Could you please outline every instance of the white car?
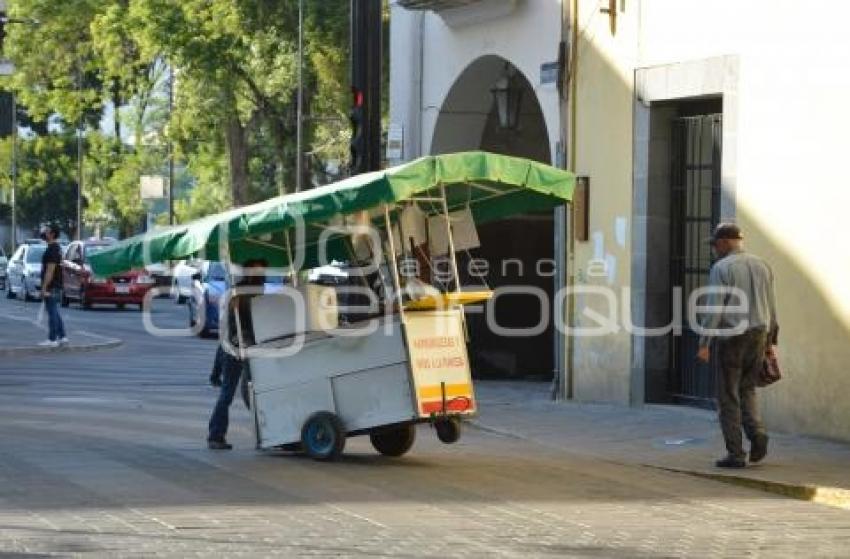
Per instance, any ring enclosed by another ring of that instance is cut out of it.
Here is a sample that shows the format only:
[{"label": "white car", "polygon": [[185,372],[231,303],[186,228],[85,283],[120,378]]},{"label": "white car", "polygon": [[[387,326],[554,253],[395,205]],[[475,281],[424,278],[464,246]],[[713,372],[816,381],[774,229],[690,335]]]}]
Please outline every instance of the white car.
[{"label": "white car", "polygon": [[0,290],[3,290],[7,288],[7,272],[8,260],[4,250],[0,245]]},{"label": "white car", "polygon": [[42,257],[47,247],[47,243],[21,244],[8,262],[7,273],[8,277],[7,298],[23,297],[25,301],[38,300],[41,296],[41,283]]}]

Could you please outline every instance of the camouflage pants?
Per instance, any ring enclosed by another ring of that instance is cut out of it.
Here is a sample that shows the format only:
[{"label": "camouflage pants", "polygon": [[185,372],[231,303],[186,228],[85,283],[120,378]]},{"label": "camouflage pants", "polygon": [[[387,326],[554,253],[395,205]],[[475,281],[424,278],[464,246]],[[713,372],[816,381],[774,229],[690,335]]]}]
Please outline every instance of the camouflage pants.
[{"label": "camouflage pants", "polygon": [[727,450],[731,456],[742,459],[747,456],[743,448],[742,428],[751,442],[756,435],[765,433],[765,428],[761,421],[758,409],[756,393],[756,383],[766,350],[768,335],[765,329],[751,329],[740,335],[718,340],[719,362],[718,395],[719,419]]}]

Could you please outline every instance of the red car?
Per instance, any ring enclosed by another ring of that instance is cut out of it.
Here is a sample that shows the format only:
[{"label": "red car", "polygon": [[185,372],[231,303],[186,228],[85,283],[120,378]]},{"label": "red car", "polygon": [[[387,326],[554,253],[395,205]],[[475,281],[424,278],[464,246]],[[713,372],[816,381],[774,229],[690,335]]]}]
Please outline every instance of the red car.
[{"label": "red car", "polygon": [[65,253],[63,265],[63,282],[62,305],[67,307],[72,299],[78,301],[83,308],[89,308],[96,303],[115,304],[119,309],[128,304],[137,305],[141,310],[145,295],[155,284],[154,279],[144,270],[133,270],[108,277],[99,277],[93,274],[88,262],[91,255],[112,245],[116,241],[100,240],[89,240],[71,242]]}]

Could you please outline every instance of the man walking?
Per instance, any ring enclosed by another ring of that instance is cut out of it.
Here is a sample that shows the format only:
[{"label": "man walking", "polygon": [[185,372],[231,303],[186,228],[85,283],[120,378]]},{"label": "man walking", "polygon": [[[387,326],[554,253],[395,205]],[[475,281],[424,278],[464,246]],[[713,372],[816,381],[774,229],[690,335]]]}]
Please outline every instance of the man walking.
[{"label": "man walking", "polygon": [[[214,386],[220,387],[220,393],[209,422],[207,442],[210,449],[219,450],[230,450],[233,446],[225,440],[226,434],[229,424],[229,410],[244,370],[249,365],[238,356],[225,350],[220,343],[217,351],[210,382]],[[243,278],[237,285],[241,287],[253,287],[257,293],[237,295],[230,299],[226,316],[227,323],[228,339],[233,350],[238,352],[242,346],[247,347],[254,344],[254,339],[250,311],[250,299],[261,293],[265,282],[265,260],[249,260],[243,264]]]},{"label": "man walking", "polygon": [[707,363],[711,356],[710,343],[716,337],[719,367],[718,390],[719,419],[728,454],[725,458],[716,461],[716,466],[723,468],[741,468],[746,466],[746,454],[743,447],[742,427],[751,443],[749,461],[755,463],[763,459],[767,452],[768,436],[759,414],[756,396],[756,384],[765,355],[773,356],[778,339],[778,332],[773,271],[764,260],[743,250],[741,229],[734,224],[721,223],[714,231],[710,242],[718,258],[710,270],[709,287],[720,290],[711,294],[711,305],[715,307],[703,320],[698,358]]},{"label": "man walking", "polygon": [[63,322],[59,312],[62,290],[62,272],[61,267],[62,259],[61,248],[58,242],[60,231],[56,225],[42,227],[41,236],[48,244],[47,248],[42,256],[42,297],[48,318],[48,339],[38,345],[49,347],[55,347],[67,345],[69,341],[66,335]]}]

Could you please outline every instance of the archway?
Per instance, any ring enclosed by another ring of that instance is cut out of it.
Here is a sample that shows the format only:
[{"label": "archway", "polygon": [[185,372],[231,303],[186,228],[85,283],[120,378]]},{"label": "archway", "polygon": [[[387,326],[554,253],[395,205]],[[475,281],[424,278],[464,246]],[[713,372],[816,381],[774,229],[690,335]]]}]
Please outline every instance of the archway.
[{"label": "archway", "polygon": [[[436,154],[478,149],[551,163],[549,137],[541,108],[530,82],[504,58],[490,55],[478,59],[468,66],[455,82],[443,102],[435,127],[430,152]],[[555,288],[554,265],[554,221],[551,213],[539,215],[526,215],[478,226],[481,246],[461,259],[484,258],[489,265],[486,281],[491,288],[506,286],[525,286],[546,294],[548,301],[543,303],[536,296],[515,294],[501,296],[493,303],[497,324],[504,328],[529,328],[541,323],[541,304],[551,304]],[[552,379],[555,368],[555,329],[551,323],[540,334],[518,337],[498,335],[488,326],[485,313],[468,314],[473,372],[476,377]],[[504,117],[500,120],[492,89],[504,78],[510,78],[511,86],[520,98],[516,127],[504,127]],[[460,267],[469,271],[462,261]]]}]

